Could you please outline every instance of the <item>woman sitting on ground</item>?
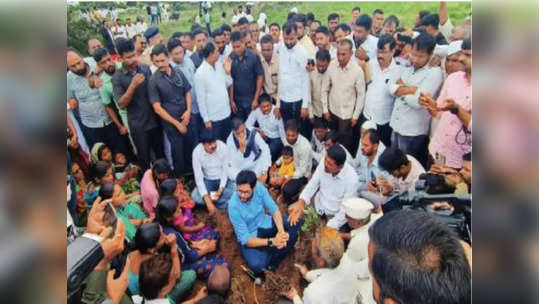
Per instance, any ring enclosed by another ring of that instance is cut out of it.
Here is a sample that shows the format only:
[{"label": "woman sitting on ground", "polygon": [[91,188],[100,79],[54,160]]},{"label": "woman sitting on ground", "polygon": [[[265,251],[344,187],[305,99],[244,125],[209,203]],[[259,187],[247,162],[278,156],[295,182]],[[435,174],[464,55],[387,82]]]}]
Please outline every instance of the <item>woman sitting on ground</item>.
[{"label": "woman sitting on ground", "polygon": [[[185,239],[189,241],[196,241],[204,239],[218,239],[219,237],[217,233],[209,226],[205,225],[205,223],[201,222],[196,223],[194,215],[191,208],[187,208],[179,204],[176,210],[173,222],[173,226],[182,233]],[[177,197],[180,191],[178,184],[175,179],[166,179],[160,186],[160,192],[162,197],[169,196]]]},{"label": "woman sitting on ground", "polygon": [[165,196],[160,199],[157,208],[157,219],[163,228],[165,235],[175,235],[177,241],[178,247],[183,254],[182,263],[182,268],[195,270],[199,278],[206,279],[216,265],[228,265],[227,261],[220,255],[216,253],[219,235],[214,231],[208,240],[207,238],[196,241],[186,241],[182,234],[174,227],[174,221],[181,213],[177,199],[173,196]]},{"label": "woman sitting on ground", "polygon": [[147,217],[140,207],[137,202],[137,198],[133,198],[129,199],[129,196],[125,194],[122,188],[118,184],[108,183],[101,186],[99,191],[99,195],[103,200],[111,198],[111,203],[115,210],[117,217],[123,221],[124,223],[126,234],[126,238],[130,241],[132,241],[135,235],[137,227],[141,226],[143,224],[153,222],[155,216]]},{"label": "woman sitting on ground", "polygon": [[[160,186],[165,180],[169,179],[169,174],[171,170],[166,159],[159,159],[153,162],[152,167],[145,172],[140,183],[140,190],[142,198],[142,204],[145,212],[149,215],[154,214],[160,197],[163,195],[160,192]],[[176,180],[177,184],[176,194],[175,195],[183,209],[184,208],[193,208],[195,204],[188,194],[185,190],[183,185],[180,180]]]},{"label": "woman sitting on ground", "polygon": [[179,267],[174,270],[176,273],[168,278],[177,277],[179,271],[179,281],[177,278],[175,283],[168,282],[174,285],[167,295],[168,300],[172,303],[179,303],[189,292],[193,286],[196,279],[196,275],[195,271],[181,269],[181,261],[180,263],[181,254],[177,247],[176,240],[174,235],[165,235],[158,223],[147,223],[139,227],[136,232],[134,240],[135,250],[130,253],[128,257],[130,261],[128,273],[129,281],[129,290],[132,295],[140,295],[139,278],[141,264],[145,261],[161,252],[170,253],[174,263],[177,260]]}]

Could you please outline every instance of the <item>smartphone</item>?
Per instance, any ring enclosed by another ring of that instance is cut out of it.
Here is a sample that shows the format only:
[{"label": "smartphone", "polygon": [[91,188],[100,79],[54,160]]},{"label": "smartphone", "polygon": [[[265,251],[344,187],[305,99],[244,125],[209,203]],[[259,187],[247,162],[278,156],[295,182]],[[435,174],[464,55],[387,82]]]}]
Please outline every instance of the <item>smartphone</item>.
[{"label": "smartphone", "polygon": [[376,177],[372,171],[370,172],[371,178],[371,180],[375,187],[376,186],[377,188]]},{"label": "smartphone", "polygon": [[314,59],[308,59],[308,65],[310,65],[314,66],[315,64]]},{"label": "smartphone", "polygon": [[445,166],[446,162],[446,160],[445,155],[442,154],[438,152],[436,152],[435,155],[435,162],[438,166],[439,165]]}]

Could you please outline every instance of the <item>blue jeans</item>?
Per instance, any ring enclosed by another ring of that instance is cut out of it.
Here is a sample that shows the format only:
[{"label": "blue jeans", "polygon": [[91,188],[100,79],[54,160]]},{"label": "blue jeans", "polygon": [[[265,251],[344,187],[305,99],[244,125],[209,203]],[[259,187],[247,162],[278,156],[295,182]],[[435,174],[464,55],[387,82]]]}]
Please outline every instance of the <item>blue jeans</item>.
[{"label": "blue jeans", "polygon": [[[273,270],[277,268],[281,262],[293,248],[298,238],[300,229],[304,220],[302,219],[292,227],[289,222],[288,216],[282,215],[284,229],[289,235],[289,239],[285,248],[279,249],[272,247],[266,247],[252,248],[245,246],[240,246],[240,250],[248,266],[255,274],[259,274],[263,272],[263,270]],[[257,238],[273,238],[277,233],[277,229],[274,222],[272,222],[272,228],[259,228],[257,232]]]},{"label": "blue jeans", "polygon": [[[215,204],[216,207],[220,209],[226,209],[230,198],[235,190],[235,183],[228,179],[225,188],[219,200]],[[209,192],[218,190],[220,182],[219,180],[210,180],[204,178],[204,182],[207,190]],[[205,206],[205,202],[199,192],[197,187],[192,192],[191,196],[195,203],[202,206]]]},{"label": "blue jeans", "polygon": [[266,141],[269,147],[271,155],[272,161],[273,162],[275,162],[281,155],[281,153],[283,146],[282,140],[279,138],[270,138],[268,137]]},{"label": "blue jeans", "polygon": [[415,158],[426,168],[427,161],[428,157],[428,149],[429,139],[428,135],[404,136],[394,131],[391,136],[391,145],[396,147],[400,149],[403,153],[412,155]]}]

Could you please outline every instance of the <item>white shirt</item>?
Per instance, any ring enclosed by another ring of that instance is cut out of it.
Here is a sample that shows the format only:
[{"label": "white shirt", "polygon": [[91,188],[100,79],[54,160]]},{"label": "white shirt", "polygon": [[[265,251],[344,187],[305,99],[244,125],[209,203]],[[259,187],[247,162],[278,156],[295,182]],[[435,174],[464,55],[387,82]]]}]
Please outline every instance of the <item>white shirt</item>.
[{"label": "white shirt", "polygon": [[124,26],[122,25],[118,26],[113,26],[111,27],[111,31],[113,34],[114,39],[120,38],[127,38],[126,30]]},{"label": "white shirt", "polygon": [[360,46],[360,47],[364,49],[369,57],[370,60],[376,60],[377,56],[377,50],[378,38],[370,34],[369,34],[366,39]]},{"label": "white shirt", "polygon": [[138,34],[144,34],[147,29],[147,25],[143,22],[137,22],[136,25],[136,30]]},{"label": "white shirt", "polygon": [[230,116],[231,112],[227,88],[233,83],[230,75],[226,75],[221,64],[215,63],[215,67],[211,66],[205,59],[195,73],[195,91],[201,116],[204,122],[215,121],[220,121]]},{"label": "white shirt", "polygon": [[301,193],[300,198],[304,200],[306,204],[310,204],[311,200],[318,190],[315,200],[315,207],[318,213],[334,216],[331,220],[328,221],[327,226],[338,229],[346,223],[345,213],[342,207],[342,202],[344,198],[356,197],[359,185],[358,181],[358,177],[355,171],[349,164],[345,162],[340,172],[334,176],[326,172],[324,162],[320,162],[317,167],[311,179]]},{"label": "white shirt", "polygon": [[406,155],[407,159],[411,162],[411,169],[406,178],[405,179],[401,178],[395,180],[394,184],[394,190],[397,190],[401,192],[407,191],[411,192],[415,192],[415,185],[420,175],[426,172],[424,168],[414,157],[410,155]]},{"label": "white shirt", "polygon": [[312,159],[310,142],[306,138],[300,134],[298,134],[298,137],[295,143],[292,146],[286,139],[285,131],[284,132],[284,126],[281,130],[281,140],[284,146],[288,146],[292,147],[293,151],[295,170],[293,178],[309,177],[312,169]]},{"label": "white shirt", "polygon": [[129,25],[125,25],[125,31],[127,35],[127,37],[131,39],[134,36],[138,33],[137,28],[137,26],[133,24]]},{"label": "white shirt", "polygon": [[246,159],[241,152],[237,149],[233,138],[233,132],[230,133],[226,143],[227,147],[228,165],[228,178],[235,181],[237,174],[243,170],[250,170],[254,171],[257,177],[266,171],[271,165],[271,156],[269,146],[264,141],[258,132],[255,137],[255,142],[261,150],[261,154],[255,162],[255,155],[253,151]]},{"label": "white shirt", "polygon": [[[390,125],[394,131],[404,136],[408,136],[427,135],[429,130],[431,117],[427,110],[419,104],[419,97],[421,92],[428,93],[436,99],[443,82],[443,71],[438,67],[431,67],[426,65],[416,70],[415,71],[413,66],[404,69],[401,75],[401,78],[405,86],[415,86],[418,88],[415,93],[395,98],[395,102],[390,122]],[[391,84],[391,91],[393,95],[398,87],[396,84]]]},{"label": "white shirt", "polygon": [[[391,93],[388,84],[396,82],[401,76],[403,69],[401,65],[396,63],[393,59],[390,64],[386,69],[382,70],[377,59],[375,58],[369,60],[372,81],[367,85],[365,104],[363,112],[365,117],[379,125],[387,124],[390,120],[393,109],[395,98]],[[386,79],[390,79],[388,83],[386,83]]]},{"label": "white shirt", "polygon": [[325,152],[324,143],[323,141],[319,141],[315,134],[314,130],[313,129],[311,139],[311,143],[312,153],[313,159],[319,162],[322,157],[322,154]]},{"label": "white shirt", "polygon": [[282,120],[276,118],[273,111],[274,107],[272,105],[270,112],[267,114],[263,114],[263,113],[259,106],[258,108],[250,113],[245,123],[246,127],[252,130],[254,127],[255,122],[258,122],[260,128],[268,138],[280,138],[280,129],[283,125]]},{"label": "white shirt", "polygon": [[306,69],[307,61],[307,56],[304,48],[297,43],[292,49],[288,49],[283,43],[279,45],[279,61],[280,70],[278,83],[279,87],[280,97],[277,101],[277,106],[280,106],[280,101],[289,102],[294,102],[302,100],[302,108],[308,108],[310,101],[310,82],[309,75]]},{"label": "white shirt", "polygon": [[217,140],[217,146],[215,151],[211,154],[207,153],[204,148],[202,143],[198,144],[193,151],[192,156],[192,162],[196,185],[202,197],[208,193],[203,179],[214,180],[220,180],[219,188],[223,188],[226,186],[227,178],[227,169],[226,165],[227,159],[227,147],[221,140]]},{"label": "white shirt", "polygon": [[230,43],[226,45],[224,51],[223,55],[225,56],[229,56],[232,52],[233,50],[231,43]]},{"label": "white shirt", "polygon": [[323,268],[309,271],[306,275],[306,280],[311,282],[303,292],[303,302],[298,296],[293,299],[293,304],[345,304],[354,303],[375,304],[372,294],[372,279],[368,267],[368,244],[369,240],[368,231],[370,227],[382,214],[372,214],[370,222],[364,226],[351,231],[352,238],[337,267],[334,269]]}]

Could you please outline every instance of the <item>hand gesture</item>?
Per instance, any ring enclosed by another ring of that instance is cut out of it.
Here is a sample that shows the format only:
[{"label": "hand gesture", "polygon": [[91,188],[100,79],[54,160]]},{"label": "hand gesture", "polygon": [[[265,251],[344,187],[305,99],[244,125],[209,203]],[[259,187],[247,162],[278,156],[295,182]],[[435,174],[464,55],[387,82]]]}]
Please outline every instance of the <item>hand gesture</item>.
[{"label": "hand gesture", "polygon": [[132,84],[135,88],[137,87],[145,81],[145,77],[144,74],[140,73],[138,73],[132,78],[131,82],[131,86]]},{"label": "hand gesture", "polygon": [[441,65],[442,58],[440,56],[434,55],[436,56],[432,56],[431,60],[429,62],[429,66],[434,67],[440,67]]},{"label": "hand gesture", "polygon": [[378,192],[378,188],[372,180],[369,180],[367,184],[367,189],[368,191],[377,193]]},{"label": "hand gesture", "polygon": [[331,116],[329,112],[325,113],[324,112],[323,117],[324,119],[329,122],[330,120],[331,122]]},{"label": "hand gesture", "polygon": [[230,57],[231,56],[227,56],[224,61],[223,66],[224,69],[226,74],[229,75],[231,71],[232,61]]},{"label": "hand gesture", "polygon": [[187,133],[187,129],[185,125],[182,123],[177,123],[176,127],[179,132],[184,135]]},{"label": "hand gesture", "polygon": [[308,271],[308,268],[303,264],[299,264],[295,263],[294,266],[299,271],[303,278],[305,278],[306,275]]},{"label": "hand gesture", "polygon": [[280,109],[279,107],[274,107],[274,115],[277,120],[279,120],[281,118]]},{"label": "hand gesture", "polygon": [[454,100],[452,99],[448,99],[444,101],[442,106],[438,108],[442,111],[449,111],[449,110],[458,108],[458,106]]},{"label": "hand gesture", "polygon": [[120,276],[116,280],[114,277],[115,270],[111,270],[107,273],[106,286],[107,294],[111,301],[116,304],[120,303],[120,302],[124,295],[129,283],[128,271],[130,264],[130,258],[128,257],[125,264],[124,268]]},{"label": "hand gesture", "polygon": [[437,105],[435,100],[434,100],[430,94],[422,92],[419,97],[419,104],[426,109],[431,111],[435,111],[437,109]]},{"label": "hand gesture", "polygon": [[123,125],[119,127],[119,131],[120,135],[127,135],[128,133],[128,129],[124,126]]},{"label": "hand gesture", "polygon": [[274,244],[273,244],[277,249],[281,249],[285,247],[286,247],[287,241],[289,237],[288,238],[288,233],[282,232],[284,233],[279,232],[273,239]]},{"label": "hand gesture", "polygon": [[165,236],[165,243],[170,247],[177,245],[177,240],[175,235],[173,234],[169,234]]},{"label": "hand gesture", "polygon": [[207,287],[205,286],[203,286],[196,294],[194,298],[192,299],[196,302],[197,302],[203,299],[207,296]]},{"label": "hand gesture", "polygon": [[103,219],[105,206],[111,201],[110,199],[102,201],[101,197],[97,197],[93,204],[91,209],[88,215],[87,222],[87,232],[94,234],[101,234],[106,227],[102,224]]},{"label": "hand gesture", "polygon": [[254,98],[251,103],[251,109],[254,110],[258,107],[259,103],[258,104],[258,99],[256,98]]},{"label": "hand gesture", "polygon": [[77,108],[78,107],[78,103],[76,99],[73,98],[68,101],[69,109],[73,110]]},{"label": "hand gesture", "polygon": [[123,221],[119,220],[117,222],[116,231],[113,238],[109,238],[112,227],[108,227],[100,234],[105,238],[101,243],[102,248],[104,253],[104,258],[106,261],[110,261],[118,254],[122,252],[124,248],[125,228]]},{"label": "hand gesture", "polygon": [[288,210],[289,214],[289,221],[292,226],[296,225],[303,214],[305,204],[303,200],[301,199],[295,203],[289,206]]},{"label": "hand gesture", "polygon": [[237,108],[236,104],[234,100],[230,100],[230,104],[231,110],[233,113],[237,113]]},{"label": "hand gesture", "polygon": [[388,195],[393,191],[393,187],[392,186],[384,177],[379,177],[377,180],[377,184],[380,185],[382,192],[382,194],[387,196]]},{"label": "hand gesture", "polygon": [[309,115],[308,110],[307,108],[301,108],[301,110],[300,115],[301,119],[308,119]]},{"label": "hand gesture", "polygon": [[211,202],[207,204],[207,207],[209,215],[213,215],[216,211],[216,208],[214,204],[212,203],[214,202]]},{"label": "hand gesture", "polygon": [[190,122],[191,114],[189,111],[186,111],[182,114],[181,119],[181,120],[185,127],[187,127],[188,126]]},{"label": "hand gesture", "polygon": [[297,290],[293,287],[289,287],[291,288],[286,292],[282,292],[281,295],[292,301],[293,301],[294,297],[298,295],[298,294]]}]

